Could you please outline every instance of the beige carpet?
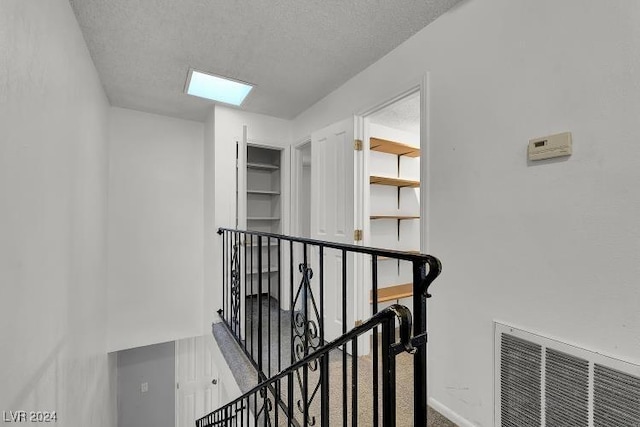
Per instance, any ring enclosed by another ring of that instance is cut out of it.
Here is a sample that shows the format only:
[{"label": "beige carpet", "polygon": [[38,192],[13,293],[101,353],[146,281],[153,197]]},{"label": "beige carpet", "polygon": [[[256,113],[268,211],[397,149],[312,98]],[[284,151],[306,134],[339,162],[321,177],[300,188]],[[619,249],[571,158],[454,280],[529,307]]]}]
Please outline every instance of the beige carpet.
[{"label": "beige carpet", "polygon": [[[342,369],[343,352],[335,349],[330,355],[329,394],[330,409],[329,426],[342,426],[345,418],[349,426],[353,425],[351,380],[352,374],[352,357],[347,355],[347,412],[343,415],[343,378]],[[232,336],[223,324],[216,324],[213,329],[214,335],[242,391],[248,390],[257,384],[257,376],[255,370]],[[396,357],[396,426],[413,426],[413,355],[402,353]],[[357,425],[362,426],[373,426],[373,370],[371,354],[357,358]],[[266,336],[263,340],[263,366],[272,366],[271,373],[277,372],[277,352],[273,347],[279,343],[285,348],[290,348],[290,312],[280,311],[277,304],[274,300],[267,302],[265,297],[263,304],[264,323],[272,322],[280,316],[283,326],[280,335],[275,328],[271,330],[271,340],[272,348],[268,348]],[[322,422],[320,407],[320,389],[316,388],[319,382],[319,369],[309,369],[307,373],[308,407],[308,422],[310,426],[320,426]],[[268,399],[270,425],[287,426],[285,410],[276,405],[274,395],[270,394],[265,396],[258,396],[257,400],[251,399],[248,403],[254,414],[260,414],[257,425],[265,425],[262,411],[265,403]],[[299,425],[303,425],[303,398],[302,394],[303,370],[301,369],[294,376],[293,397],[293,415]],[[455,425],[431,408],[428,408],[428,427],[450,427]],[[281,400],[286,404],[289,399],[286,377],[279,385]],[[381,373],[379,379],[378,415],[380,422],[382,415]],[[289,365],[289,355],[281,355],[281,370]],[[254,344],[253,355],[257,354],[257,349]],[[254,338],[258,331],[256,326],[254,330]],[[257,315],[257,309],[252,311]]]}]

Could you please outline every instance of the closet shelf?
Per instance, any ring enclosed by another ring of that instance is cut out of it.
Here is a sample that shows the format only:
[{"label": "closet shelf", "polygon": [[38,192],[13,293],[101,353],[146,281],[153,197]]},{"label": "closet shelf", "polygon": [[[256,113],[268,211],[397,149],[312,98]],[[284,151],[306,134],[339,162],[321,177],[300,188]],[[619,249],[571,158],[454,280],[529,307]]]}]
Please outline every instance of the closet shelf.
[{"label": "closet shelf", "polygon": [[399,156],[416,157],[420,157],[420,149],[410,146],[406,144],[394,141],[371,137],[370,140],[370,150],[375,151],[391,154]]},{"label": "closet shelf", "polygon": [[[378,288],[377,293],[377,299],[378,303],[397,300],[404,298],[409,297],[413,295],[413,284],[411,283],[402,284],[394,285],[382,288]],[[373,293],[374,292],[370,291],[370,298],[369,302],[373,304]]]},{"label": "closet shelf", "polygon": [[371,220],[386,219],[407,220],[416,219],[420,219],[420,216],[414,216],[394,215],[371,215],[370,218]]},{"label": "closet shelf", "polygon": [[278,217],[247,217],[247,220],[250,221],[278,221],[281,219]]},{"label": "closet shelf", "polygon": [[370,178],[370,184],[382,185],[400,187],[407,187],[416,188],[420,187],[420,181],[409,180],[398,178],[375,176],[371,175]]},{"label": "closet shelf", "polygon": [[271,190],[247,190],[247,193],[250,194],[270,195],[279,195],[280,193],[279,191]]},{"label": "closet shelf", "polygon": [[250,169],[265,170],[274,171],[279,169],[279,166],[271,164],[261,163],[249,162],[245,165]]}]

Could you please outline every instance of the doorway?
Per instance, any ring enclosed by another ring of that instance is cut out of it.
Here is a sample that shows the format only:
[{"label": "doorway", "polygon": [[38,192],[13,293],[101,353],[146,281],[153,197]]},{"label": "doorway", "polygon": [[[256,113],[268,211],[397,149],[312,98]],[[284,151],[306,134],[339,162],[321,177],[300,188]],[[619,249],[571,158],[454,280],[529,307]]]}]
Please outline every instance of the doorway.
[{"label": "doorway", "polygon": [[296,172],[297,177],[296,182],[296,222],[297,226],[295,232],[295,236],[309,238],[311,237],[311,146],[311,142],[307,141],[296,147]]},{"label": "doorway", "polygon": [[[424,214],[425,208],[421,202],[425,199],[426,191],[421,178],[425,156],[421,152],[423,130],[421,124],[423,115],[421,86],[386,102],[362,115],[363,157],[363,245],[409,252],[421,252],[425,250]],[[371,266],[367,262],[363,267],[364,282],[360,282],[364,288],[361,310],[363,320],[390,305],[396,303],[412,307],[412,273],[411,262],[383,259],[378,264],[378,297],[376,302],[371,300]]]}]

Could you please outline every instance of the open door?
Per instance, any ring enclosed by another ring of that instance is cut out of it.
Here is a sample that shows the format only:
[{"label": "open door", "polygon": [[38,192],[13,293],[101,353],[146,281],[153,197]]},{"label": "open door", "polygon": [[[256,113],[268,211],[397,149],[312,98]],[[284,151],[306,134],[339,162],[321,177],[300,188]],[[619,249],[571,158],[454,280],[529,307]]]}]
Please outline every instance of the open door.
[{"label": "open door", "polygon": [[[311,145],[312,156],[311,164],[311,238],[346,244],[354,244],[354,206],[356,198],[354,182],[355,165],[354,144],[355,119],[351,118],[334,124],[312,134]],[[344,260],[341,251],[324,248],[324,310],[325,340],[332,340],[353,327],[355,307],[355,282],[354,259],[353,254],[348,254]],[[346,262],[346,294],[343,295],[343,266]]]}]

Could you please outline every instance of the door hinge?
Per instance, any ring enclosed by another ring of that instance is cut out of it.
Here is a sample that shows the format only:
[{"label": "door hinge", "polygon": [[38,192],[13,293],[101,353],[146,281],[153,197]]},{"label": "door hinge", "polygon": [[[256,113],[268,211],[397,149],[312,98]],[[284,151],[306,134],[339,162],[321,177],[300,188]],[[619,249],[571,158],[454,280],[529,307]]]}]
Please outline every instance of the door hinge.
[{"label": "door hinge", "polygon": [[354,150],[357,151],[362,151],[363,149],[363,141],[359,139],[355,139],[354,142]]},{"label": "door hinge", "polygon": [[176,388],[179,389],[180,388],[179,383],[178,381],[176,384]]},{"label": "door hinge", "polygon": [[359,229],[355,229],[357,230],[354,230],[354,241],[362,241],[363,239],[363,230]]}]

